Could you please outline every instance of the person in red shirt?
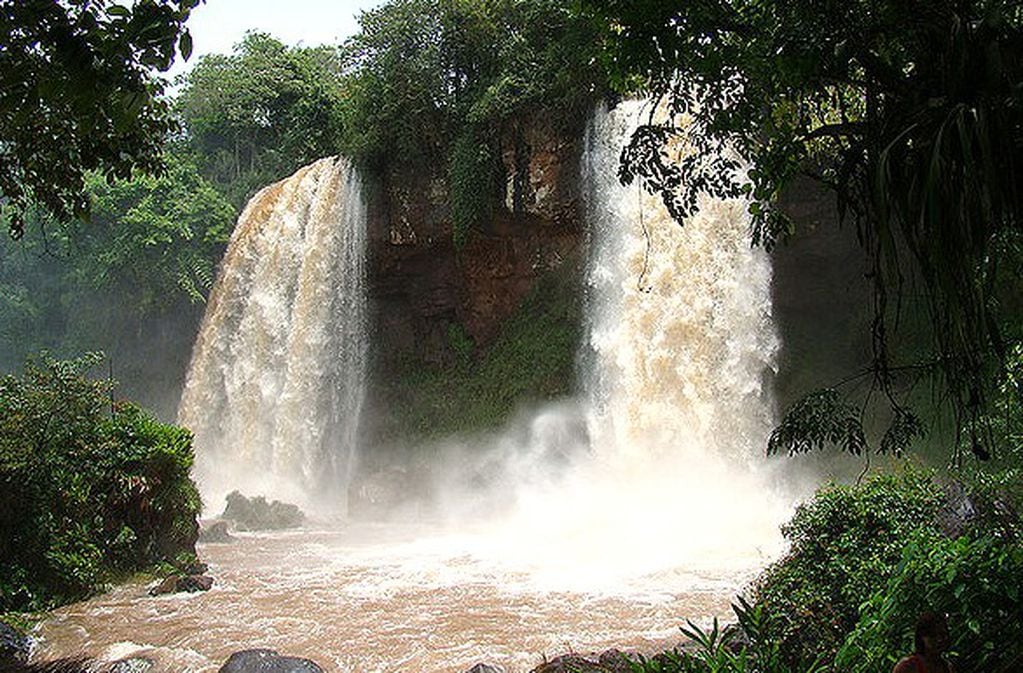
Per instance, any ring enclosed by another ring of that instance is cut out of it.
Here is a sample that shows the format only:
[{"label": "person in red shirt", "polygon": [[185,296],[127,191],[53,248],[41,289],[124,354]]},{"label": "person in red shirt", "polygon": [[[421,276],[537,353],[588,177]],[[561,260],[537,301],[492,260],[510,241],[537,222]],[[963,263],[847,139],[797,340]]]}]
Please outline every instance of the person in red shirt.
[{"label": "person in red shirt", "polygon": [[948,627],[946,618],[943,614],[934,612],[924,612],[917,620],[915,631],[915,653],[900,660],[893,669],[892,673],[954,673],[953,667],[944,659],[943,654],[948,647],[950,642]]}]

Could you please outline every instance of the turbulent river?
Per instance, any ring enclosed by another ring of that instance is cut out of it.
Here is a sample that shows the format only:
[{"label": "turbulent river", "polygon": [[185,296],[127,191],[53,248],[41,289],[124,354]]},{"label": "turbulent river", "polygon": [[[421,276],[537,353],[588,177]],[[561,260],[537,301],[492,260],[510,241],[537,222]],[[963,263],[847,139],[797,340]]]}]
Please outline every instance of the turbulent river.
[{"label": "turbulent river", "polygon": [[[83,653],[109,660],[144,651],[167,671],[213,671],[240,648],[271,647],[339,671],[464,671],[480,660],[520,673],[569,650],[583,654],[612,647],[650,652],[678,641],[678,625],[729,617],[731,597],[783,548],[778,530],[795,500],[793,480],[761,457],[775,415],[770,383],[778,346],[770,308],[771,266],[763,252],[751,249],[744,203],[707,199],[683,228],[669,218],[658,201],[617,183],[615,170],[624,139],[649,110],[643,102],[625,102],[612,112],[598,111],[586,134],[582,173],[589,231],[587,322],[576,398],[533,411],[486,440],[458,440],[427,476],[404,475],[418,486],[431,479],[439,501],[408,508],[386,524],[354,520],[341,509],[321,519],[333,524],[274,534],[242,533],[234,543],[199,546],[217,584],[208,593],[149,598],[142,584],[129,584],[92,600],[60,609],[39,628],[41,658]],[[231,488],[296,501],[313,510],[323,501],[343,502],[358,455],[354,422],[360,411],[367,345],[363,268],[365,214],[357,176],[347,161],[325,159],[258,194],[246,209],[233,236],[198,339],[179,420],[196,432],[198,482],[213,509]]]},{"label": "turbulent river", "polygon": [[[533,549],[535,566],[479,555],[474,550],[479,537],[446,535],[418,526],[356,525],[340,530],[310,530],[272,534],[242,534],[235,543],[200,545],[200,552],[218,583],[208,593],[147,598],[144,584],[129,584],[91,601],[62,608],[40,629],[40,659],[83,652],[109,660],[138,654],[152,659],[165,671],[216,671],[232,652],[251,647],[271,647],[283,653],[311,657],[327,670],[359,672],[409,671],[462,673],[481,660],[501,666],[507,671],[528,671],[547,658],[571,651],[582,653],[614,647],[647,651],[677,642],[683,615],[700,620],[711,615],[728,616],[728,596],[738,577],[697,577],[682,571],[663,573],[634,582],[625,579],[596,588],[580,586],[580,577],[567,576],[565,584],[536,570],[547,561],[544,548]],[[610,539],[607,546],[646,544],[642,541]]]}]

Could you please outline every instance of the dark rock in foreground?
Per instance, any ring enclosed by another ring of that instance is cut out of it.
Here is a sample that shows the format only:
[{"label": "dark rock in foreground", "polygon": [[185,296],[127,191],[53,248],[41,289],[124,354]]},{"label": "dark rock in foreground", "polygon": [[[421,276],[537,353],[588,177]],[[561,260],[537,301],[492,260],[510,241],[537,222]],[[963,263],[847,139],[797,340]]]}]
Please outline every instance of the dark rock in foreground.
[{"label": "dark rock in foreground", "polygon": [[262,495],[249,499],[236,490],[226,497],[227,505],[220,519],[233,520],[238,530],[272,530],[299,527],[306,517],[296,505],[274,501],[268,503]]},{"label": "dark rock in foreground", "polygon": [[557,657],[538,666],[530,673],[629,673],[633,670],[628,655],[616,649],[610,649],[597,656],[587,657],[576,654],[569,654]]},{"label": "dark rock in foreground", "polygon": [[324,673],[322,668],[314,662],[308,659],[281,655],[273,649],[252,649],[234,653],[220,669],[218,673]]},{"label": "dark rock in foreground", "polygon": [[612,648],[602,653],[599,658],[599,663],[609,671],[616,673],[631,673],[632,669],[632,661],[628,655],[617,649]]},{"label": "dark rock in foreground", "polygon": [[530,673],[607,673],[609,669],[606,668],[596,661],[593,661],[582,656],[573,654],[568,654],[557,657],[538,666]]},{"label": "dark rock in foreground", "polygon": [[17,663],[23,663],[27,661],[32,647],[31,639],[10,625],[0,621],[0,670],[5,670]]},{"label": "dark rock in foreground", "polygon": [[208,591],[212,586],[214,582],[213,578],[208,575],[198,575],[175,576],[167,577],[149,591],[150,596],[157,596],[171,593],[184,592],[193,593],[201,591]]},{"label": "dark rock in foreground", "polygon": [[481,662],[466,671],[466,673],[503,673],[503,669]]},{"label": "dark rock in foreground", "polygon": [[107,673],[146,673],[155,666],[152,660],[142,657],[132,657],[116,661],[107,669]]},{"label": "dark rock in foreground", "polygon": [[232,542],[236,539],[230,535],[228,523],[226,520],[218,520],[207,523],[201,524],[199,533],[198,542],[203,543],[227,543]]},{"label": "dark rock in foreground", "polygon": [[9,666],[5,664],[1,670],[5,673],[95,673],[94,662],[83,657],[67,658],[47,662],[29,663],[12,662]]}]

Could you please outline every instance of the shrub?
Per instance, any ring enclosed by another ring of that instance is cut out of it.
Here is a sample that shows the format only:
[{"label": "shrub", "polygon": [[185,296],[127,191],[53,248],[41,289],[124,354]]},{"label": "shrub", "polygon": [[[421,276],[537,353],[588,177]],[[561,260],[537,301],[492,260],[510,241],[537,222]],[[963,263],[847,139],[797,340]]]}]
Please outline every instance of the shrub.
[{"label": "shrub", "polygon": [[0,611],[41,609],[87,596],[117,574],[138,570],[163,560],[181,563],[193,557],[200,500],[188,475],[193,456],[189,431],[160,423],[132,404],[114,405],[109,396],[111,382],[89,380],[84,374],[103,357],[93,353],[77,360],[58,361],[45,356],[27,363],[22,377],[8,375],[0,379]]},{"label": "shrub", "polygon": [[948,613],[951,639],[951,657],[957,670],[963,673],[997,671],[1016,671],[1023,662],[1023,618],[1020,605],[1020,579],[1023,575],[1023,547],[1011,540],[977,532],[954,539],[916,539],[907,546],[896,571],[883,589],[877,592],[864,604],[862,617],[839,651],[835,661],[837,670],[865,673],[877,670],[890,670],[898,654],[913,651],[913,629],[917,616],[925,610],[937,609]]},{"label": "shrub", "polygon": [[859,621],[859,608],[891,575],[899,564],[904,547],[910,539],[937,539],[936,515],[941,505],[943,493],[931,474],[910,470],[900,474],[875,476],[859,486],[830,485],[821,489],[813,500],[800,506],[782,531],[792,545],[786,557],[766,570],[753,587],[754,600],[776,616],[773,629],[789,662],[811,660],[822,654],[830,658]]},{"label": "shrub", "polygon": [[[912,470],[899,474],[876,476],[859,486],[826,486],[798,510],[783,531],[792,543],[790,554],[762,574],[753,587],[754,602],[738,598],[736,626],[703,630],[690,623],[682,630],[690,644],[632,664],[634,673],[794,673],[798,671],[845,671],[863,673],[890,671],[897,660],[914,649],[913,632],[918,615],[929,609],[948,613],[951,639],[950,657],[960,673],[1017,672],[1023,660],[1023,613],[1020,602],[1023,559],[1018,512],[1020,489],[1018,470],[972,476],[968,487],[959,482],[943,483],[931,473]],[[957,509],[955,526],[948,526],[949,511]]]}]

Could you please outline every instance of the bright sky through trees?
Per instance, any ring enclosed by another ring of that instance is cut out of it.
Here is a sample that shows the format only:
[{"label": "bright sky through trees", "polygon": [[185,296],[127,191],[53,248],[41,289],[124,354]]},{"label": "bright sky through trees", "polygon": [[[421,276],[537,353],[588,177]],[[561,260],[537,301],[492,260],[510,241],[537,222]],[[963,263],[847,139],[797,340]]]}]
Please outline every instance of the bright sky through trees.
[{"label": "bright sky through trees", "polygon": [[380,5],[383,0],[289,0],[285,3],[274,0],[207,0],[193,11],[187,25],[193,37],[194,51],[188,62],[177,61],[169,72],[171,78],[188,71],[202,55],[212,53],[229,53],[249,29],[268,33],[286,44],[309,46],[338,43],[358,30],[358,13]]}]

